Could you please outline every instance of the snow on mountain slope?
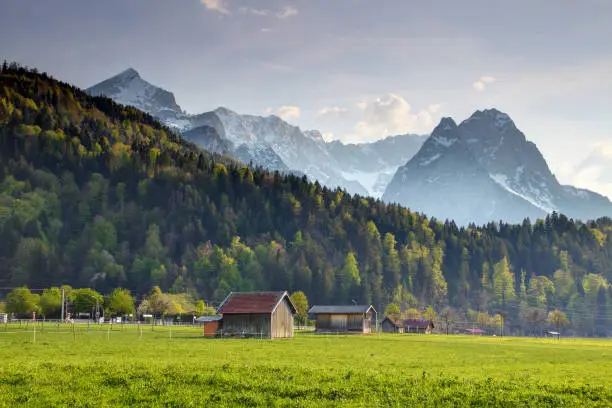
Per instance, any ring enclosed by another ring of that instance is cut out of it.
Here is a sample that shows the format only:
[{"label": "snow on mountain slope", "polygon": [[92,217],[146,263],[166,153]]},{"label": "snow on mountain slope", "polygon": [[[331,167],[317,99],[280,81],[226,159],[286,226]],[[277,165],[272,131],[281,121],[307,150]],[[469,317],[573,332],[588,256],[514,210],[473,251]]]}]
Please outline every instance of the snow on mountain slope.
[{"label": "snow on mountain slope", "polygon": [[326,149],[338,163],[344,177],[349,180],[356,180],[366,188],[370,195],[378,198],[382,196],[388,184],[399,167],[407,162],[419,149],[427,137],[425,136],[407,134],[405,135],[391,136],[375,142],[360,144],[344,144],[338,141],[334,141],[326,144]]},{"label": "snow on mountain slope", "polygon": [[129,68],[121,73],[88,89],[87,92],[95,96],[104,95],[123,105],[130,105],[158,117],[163,120],[182,116],[182,111],[180,107],[176,102],[172,93],[157,87],[142,79],[136,70]]},{"label": "snow on mountain slope", "polygon": [[359,145],[345,145],[338,142],[326,143],[319,131],[303,131],[275,116],[264,117],[249,115],[242,115],[222,107],[210,112],[194,115],[186,115],[178,105],[173,94],[146,82],[134,69],[129,69],[88,89],[92,95],[105,95],[122,104],[131,105],[155,116],[167,125],[207,150],[231,156],[243,162],[273,170],[303,174],[332,188],[339,186],[353,193],[380,197],[398,167],[415,154],[425,137],[407,135],[392,137],[371,144]]},{"label": "snow on mountain slope", "polygon": [[458,125],[450,118],[444,118],[416,155],[398,170],[383,196],[384,201],[397,202],[441,219],[453,219],[460,224],[476,223],[481,224],[492,221],[521,222],[525,217],[536,218],[557,211],[578,219],[588,219],[612,215],[612,203],[603,196],[589,191],[561,185],[550,171],[545,160],[535,145],[527,140],[507,114],[493,109],[475,112],[471,117]]}]

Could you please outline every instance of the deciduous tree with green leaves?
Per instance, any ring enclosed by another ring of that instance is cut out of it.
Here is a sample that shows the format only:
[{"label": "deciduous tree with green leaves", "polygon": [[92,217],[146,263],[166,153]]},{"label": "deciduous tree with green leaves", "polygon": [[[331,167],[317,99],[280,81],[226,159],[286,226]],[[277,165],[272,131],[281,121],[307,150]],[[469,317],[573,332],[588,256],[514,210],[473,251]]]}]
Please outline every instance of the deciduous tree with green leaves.
[{"label": "deciduous tree with green leaves", "polygon": [[386,308],[384,314],[394,320],[399,318],[401,312],[399,307],[397,304],[393,303],[389,303]]},{"label": "deciduous tree with green leaves", "polygon": [[125,289],[117,288],[107,297],[106,307],[110,313],[120,316],[129,315],[134,313],[134,300],[129,290]]},{"label": "deciduous tree with green leaves", "polygon": [[56,286],[51,288],[45,289],[40,297],[40,304],[41,314],[46,318],[51,318],[60,317],[62,302],[62,290]]},{"label": "deciduous tree with green leaves", "polygon": [[6,302],[6,309],[8,313],[12,313],[19,316],[25,316],[30,314],[33,312],[39,312],[40,308],[39,304],[40,296],[31,292],[27,287],[20,287],[12,290],[7,297]]},{"label": "deciduous tree with green leaves", "polygon": [[297,291],[290,295],[291,300],[297,310],[296,316],[296,320],[298,324],[303,325],[307,322],[308,318],[308,311],[309,307],[308,300],[305,294],[301,291]]},{"label": "deciduous tree with green leaves", "polygon": [[552,310],[554,311],[549,312],[547,321],[551,324],[557,329],[568,326],[569,325],[569,321],[566,314],[563,312],[558,310],[558,309]]},{"label": "deciduous tree with green leaves", "polygon": [[74,309],[75,313],[94,313],[96,306],[102,307],[104,304],[104,299],[102,295],[96,291],[92,289],[88,288],[82,288],[78,289],[72,289],[70,293],[70,300]]}]

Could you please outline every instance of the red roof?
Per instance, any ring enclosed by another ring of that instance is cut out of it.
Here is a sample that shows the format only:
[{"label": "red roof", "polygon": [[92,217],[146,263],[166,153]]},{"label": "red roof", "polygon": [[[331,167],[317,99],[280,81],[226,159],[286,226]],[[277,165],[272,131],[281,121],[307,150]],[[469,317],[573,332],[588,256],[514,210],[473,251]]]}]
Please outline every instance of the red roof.
[{"label": "red roof", "polygon": [[289,297],[287,292],[231,292],[216,311],[220,314],[272,314],[280,302],[286,298],[295,314],[296,310]]},{"label": "red roof", "polygon": [[473,334],[484,334],[485,332],[485,331],[481,329],[476,328],[474,329],[468,329],[464,330],[468,333]]}]

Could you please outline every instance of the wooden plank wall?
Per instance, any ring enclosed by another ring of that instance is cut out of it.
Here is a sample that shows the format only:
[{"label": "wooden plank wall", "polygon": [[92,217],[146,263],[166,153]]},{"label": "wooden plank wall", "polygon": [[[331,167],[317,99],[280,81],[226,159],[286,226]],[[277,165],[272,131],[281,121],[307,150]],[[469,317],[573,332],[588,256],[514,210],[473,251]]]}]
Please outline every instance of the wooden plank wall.
[{"label": "wooden plank wall", "polygon": [[272,338],[288,338],[293,337],[294,319],[292,311],[287,299],[282,299],[284,300],[280,303],[272,316],[272,327],[271,334]]},{"label": "wooden plank wall", "polygon": [[226,332],[234,331],[239,333],[244,332],[249,335],[268,338],[271,338],[271,316],[268,314],[227,314],[223,316],[223,330]]},{"label": "wooden plank wall", "polygon": [[363,315],[359,314],[316,314],[316,331],[321,332],[364,332],[365,325],[364,322]]}]

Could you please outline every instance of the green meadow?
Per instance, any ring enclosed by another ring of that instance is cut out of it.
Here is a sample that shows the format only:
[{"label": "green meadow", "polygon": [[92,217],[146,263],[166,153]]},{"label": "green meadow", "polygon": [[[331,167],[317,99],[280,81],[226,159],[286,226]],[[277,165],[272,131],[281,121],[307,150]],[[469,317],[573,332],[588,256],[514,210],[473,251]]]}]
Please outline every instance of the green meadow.
[{"label": "green meadow", "polygon": [[573,339],[550,340],[514,338],[423,335],[322,336],[299,332],[294,339],[274,340],[242,339],[206,339],[201,337],[199,329],[189,328],[132,327],[84,326],[37,326],[35,337],[33,326],[0,326],[0,407],[109,407],[130,406],[153,407],[256,407],[311,407],[330,406],[365,407],[448,406],[507,407],[612,406],[612,342],[605,340]]}]

